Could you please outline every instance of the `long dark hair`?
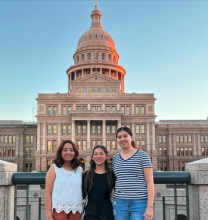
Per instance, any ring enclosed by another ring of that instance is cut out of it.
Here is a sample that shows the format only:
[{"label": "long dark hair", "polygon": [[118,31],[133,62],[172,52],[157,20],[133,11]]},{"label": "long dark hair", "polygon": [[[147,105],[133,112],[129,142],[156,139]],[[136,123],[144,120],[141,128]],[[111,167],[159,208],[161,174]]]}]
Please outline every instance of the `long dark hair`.
[{"label": "long dark hair", "polygon": [[[90,165],[90,167],[86,174],[86,175],[83,182],[83,186],[82,188],[84,197],[86,197],[89,193],[92,187],[93,183],[93,179],[96,167],[96,165],[94,161],[91,156]],[[107,176],[109,192],[109,195],[110,197],[113,189],[113,187],[112,170],[109,168],[107,159],[106,158],[105,164],[105,168]],[[103,150],[106,155],[108,155],[107,148],[101,145],[96,145],[93,150],[92,155],[93,156],[95,150],[99,148]]]},{"label": "long dark hair", "polygon": [[[117,132],[116,133],[116,139],[117,137],[119,132],[124,131],[128,133],[131,137],[133,137],[133,133],[132,132],[129,128],[124,126],[125,127],[122,127],[118,128]],[[134,148],[136,148],[136,145],[134,140],[131,141],[131,146]]]},{"label": "long dark hair", "polygon": [[75,170],[76,170],[78,166],[80,166],[81,163],[77,157],[79,156],[79,154],[78,149],[76,145],[73,141],[69,140],[64,140],[66,141],[62,141],[56,153],[56,157],[53,162],[55,163],[58,168],[59,166],[59,168],[63,166],[64,162],[64,161],[61,155],[62,154],[62,150],[65,144],[67,143],[71,144],[73,148],[75,153],[74,157],[72,161],[72,169]]}]

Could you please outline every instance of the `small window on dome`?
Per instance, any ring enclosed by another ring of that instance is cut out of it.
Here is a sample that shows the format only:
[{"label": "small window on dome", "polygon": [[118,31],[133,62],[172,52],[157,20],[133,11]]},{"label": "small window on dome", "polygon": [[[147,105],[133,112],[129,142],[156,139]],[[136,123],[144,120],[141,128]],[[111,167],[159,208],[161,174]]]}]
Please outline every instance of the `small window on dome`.
[{"label": "small window on dome", "polygon": [[108,58],[108,60],[111,61],[111,55],[109,53]]},{"label": "small window on dome", "polygon": [[102,34],[101,36],[102,40],[104,37]]},{"label": "small window on dome", "polygon": [[106,37],[107,39],[108,41],[108,36]]},{"label": "small window on dome", "polygon": [[84,40],[86,40],[86,38],[88,37],[84,36]]},{"label": "small window on dome", "polygon": [[95,34],[95,38],[98,38],[98,36],[99,35]]},{"label": "small window on dome", "polygon": [[88,56],[88,60],[91,60],[91,53],[89,53]]},{"label": "small window on dome", "polygon": [[90,33],[89,37],[92,38],[92,35]]},{"label": "small window on dome", "polygon": [[102,53],[102,60],[105,60],[105,55],[106,54]]}]

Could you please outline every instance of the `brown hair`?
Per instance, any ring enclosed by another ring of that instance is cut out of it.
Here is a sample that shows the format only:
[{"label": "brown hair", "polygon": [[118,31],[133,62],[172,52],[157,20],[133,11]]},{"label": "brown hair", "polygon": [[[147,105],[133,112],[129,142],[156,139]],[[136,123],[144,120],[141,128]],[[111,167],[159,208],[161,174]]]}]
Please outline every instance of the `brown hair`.
[{"label": "brown hair", "polygon": [[[116,135],[116,139],[118,135],[118,134],[120,131],[124,131],[128,133],[131,137],[133,137],[133,133],[132,132],[129,128],[124,126],[125,127],[121,127],[117,130]],[[136,148],[136,145],[134,140],[131,141],[131,146],[134,148]]]},{"label": "brown hair", "polygon": [[76,145],[73,141],[69,140],[64,140],[66,141],[62,141],[56,153],[56,157],[53,162],[55,163],[58,168],[59,166],[59,168],[63,166],[64,162],[64,161],[61,155],[62,154],[62,150],[65,144],[67,143],[71,144],[73,148],[75,153],[74,157],[72,161],[72,166],[73,170],[76,170],[78,166],[79,167],[81,163],[78,158],[79,154],[78,149]]}]

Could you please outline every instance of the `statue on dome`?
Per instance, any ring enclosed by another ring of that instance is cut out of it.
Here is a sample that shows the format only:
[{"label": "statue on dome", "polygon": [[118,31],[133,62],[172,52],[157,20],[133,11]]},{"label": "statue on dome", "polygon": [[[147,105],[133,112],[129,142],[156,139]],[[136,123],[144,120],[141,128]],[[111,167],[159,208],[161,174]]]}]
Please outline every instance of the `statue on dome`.
[{"label": "statue on dome", "polygon": [[95,7],[99,6],[98,5],[98,0],[95,0]]}]

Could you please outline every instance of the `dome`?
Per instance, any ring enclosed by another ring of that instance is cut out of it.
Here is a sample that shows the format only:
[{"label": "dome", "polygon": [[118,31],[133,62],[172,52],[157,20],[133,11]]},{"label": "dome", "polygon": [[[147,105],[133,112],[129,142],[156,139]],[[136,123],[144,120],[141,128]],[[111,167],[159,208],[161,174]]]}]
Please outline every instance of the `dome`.
[{"label": "dome", "polygon": [[101,49],[103,46],[104,48],[103,49],[111,50],[112,51],[116,51],[115,44],[113,39],[110,35],[110,34],[103,30],[102,25],[101,27],[100,19],[102,16],[97,8],[97,4],[91,15],[92,20],[92,24],[89,30],[84,33],[80,38],[78,42],[77,48],[77,52],[86,48],[97,46]]}]

